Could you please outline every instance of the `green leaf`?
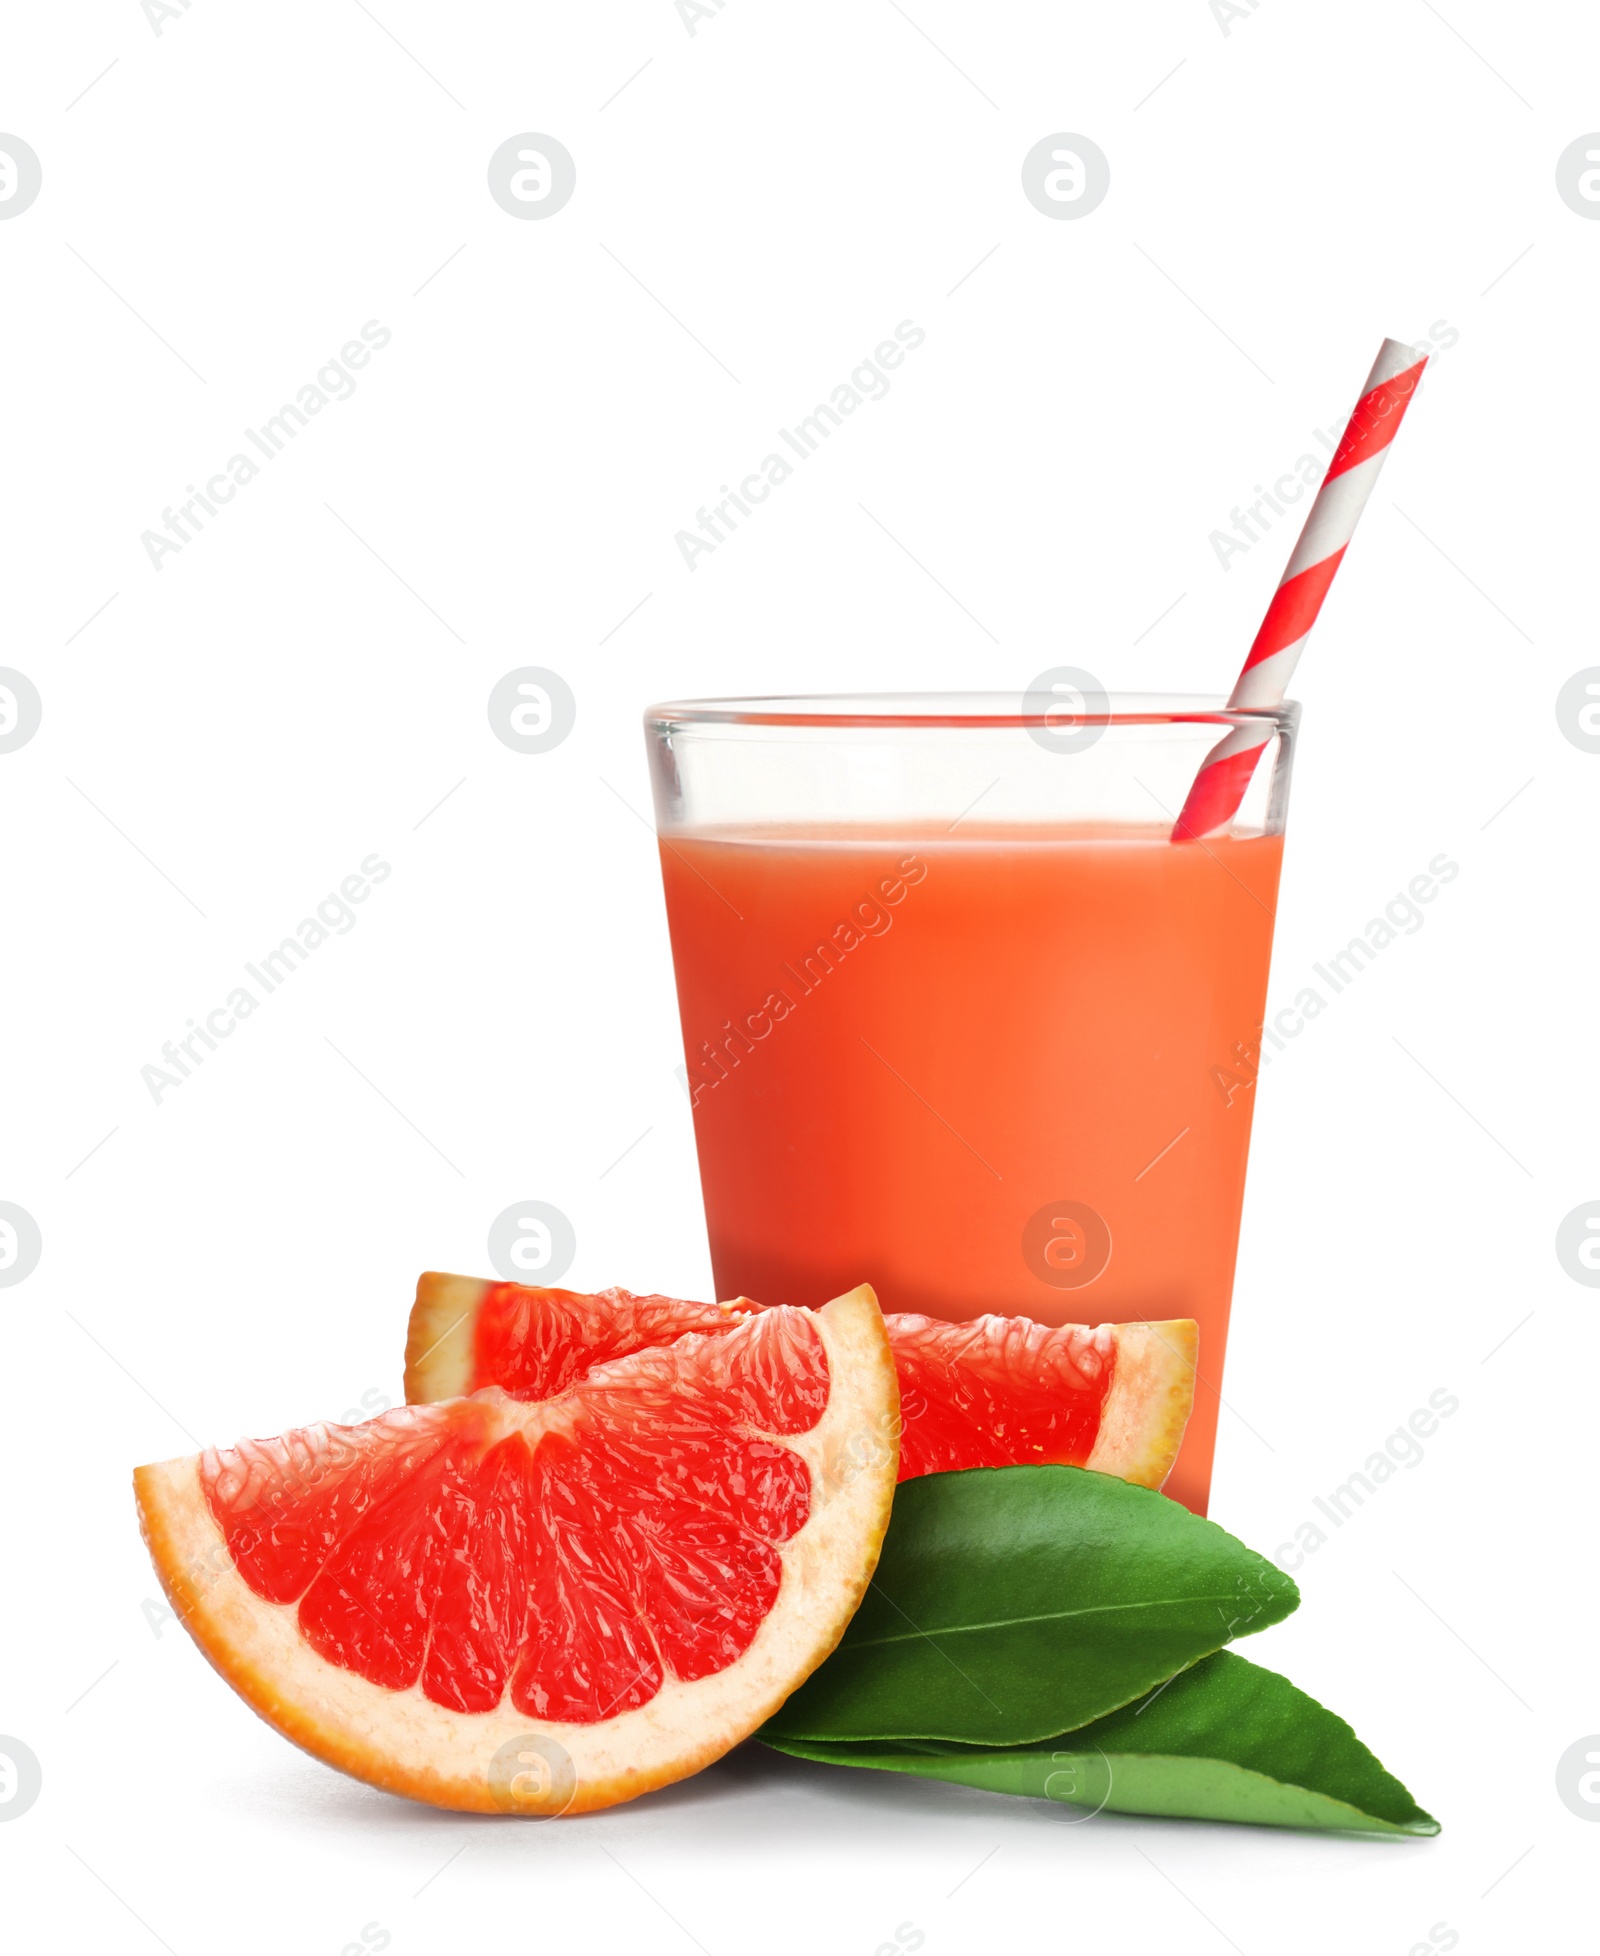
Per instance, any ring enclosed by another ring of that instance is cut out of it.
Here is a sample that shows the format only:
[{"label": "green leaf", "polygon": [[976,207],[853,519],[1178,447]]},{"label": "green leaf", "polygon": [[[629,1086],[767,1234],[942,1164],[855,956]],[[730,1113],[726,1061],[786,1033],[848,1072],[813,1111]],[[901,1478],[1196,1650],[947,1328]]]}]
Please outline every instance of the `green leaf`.
[{"label": "green leaf", "polygon": [[777,1749],[820,1762],[900,1772],[1003,1793],[1052,1799],[1088,1809],[1379,1835],[1434,1836],[1440,1827],[1359,1740],[1349,1726],[1281,1676],[1224,1651],[1203,1660],[1150,1698],[1057,1739],[1025,1746],[986,1749],[918,1741],[837,1743],[766,1736]]},{"label": "green leaf", "polygon": [[1292,1580],[1226,1532],[1158,1493],[1073,1466],[1014,1466],[929,1475],[901,1484],[876,1576],[837,1650],[770,1720],[759,1737],[828,1740],[923,1738],[1009,1746],[1059,1735],[1124,1705],[1237,1636],[1266,1627],[1288,1615],[1300,1600]]}]

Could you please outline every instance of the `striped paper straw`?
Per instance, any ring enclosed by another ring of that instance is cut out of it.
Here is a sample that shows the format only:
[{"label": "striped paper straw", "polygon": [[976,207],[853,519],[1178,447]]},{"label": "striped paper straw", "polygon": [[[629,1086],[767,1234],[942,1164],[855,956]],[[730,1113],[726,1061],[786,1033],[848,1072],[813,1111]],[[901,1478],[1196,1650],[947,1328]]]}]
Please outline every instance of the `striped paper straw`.
[{"label": "striped paper straw", "polygon": [[[1411,348],[1386,338],[1349,421],[1231,695],[1229,710],[1269,710],[1281,705],[1296,664],[1426,364]],[[1268,722],[1235,727],[1212,749],[1192,786],[1171,835],[1174,841],[1198,839],[1226,826],[1240,807],[1262,750],[1275,731]]]}]

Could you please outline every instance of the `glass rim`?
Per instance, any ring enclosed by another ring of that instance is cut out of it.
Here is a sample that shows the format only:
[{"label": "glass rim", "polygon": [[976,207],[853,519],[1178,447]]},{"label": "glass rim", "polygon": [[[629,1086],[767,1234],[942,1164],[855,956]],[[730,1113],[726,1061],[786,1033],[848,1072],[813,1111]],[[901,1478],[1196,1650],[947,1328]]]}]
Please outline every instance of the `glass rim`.
[{"label": "glass rim", "polygon": [[696,727],[984,729],[1025,728],[1059,729],[1063,722],[1102,726],[1268,723],[1286,730],[1299,718],[1300,702],[1289,700],[1268,708],[1232,708],[1224,695],[1082,689],[1078,707],[1063,698],[1030,691],[967,691],[753,696],[678,700],[654,704],[644,711],[644,725],[651,732],[673,732]]}]

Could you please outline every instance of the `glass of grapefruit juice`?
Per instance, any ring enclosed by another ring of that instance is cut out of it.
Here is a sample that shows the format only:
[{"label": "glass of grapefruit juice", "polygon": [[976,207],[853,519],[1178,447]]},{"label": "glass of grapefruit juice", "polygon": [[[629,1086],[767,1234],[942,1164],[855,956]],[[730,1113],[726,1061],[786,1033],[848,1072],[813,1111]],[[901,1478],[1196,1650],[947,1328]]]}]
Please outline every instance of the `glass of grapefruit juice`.
[{"label": "glass of grapefruit juice", "polygon": [[[1193,1414],[1166,1492],[1203,1514],[1209,1496],[1297,707],[1238,714],[1213,699],[1104,694],[1067,712],[1027,695],[952,694],[686,702],[647,713],[663,877],[716,1294],[813,1305],[867,1280],[885,1308],[960,1322],[988,1313],[1090,1323],[1194,1317],[1201,1331]],[[1205,756],[1230,725],[1266,723],[1270,736],[1244,802],[1226,829],[1201,841],[1173,843],[1169,829]]]}]

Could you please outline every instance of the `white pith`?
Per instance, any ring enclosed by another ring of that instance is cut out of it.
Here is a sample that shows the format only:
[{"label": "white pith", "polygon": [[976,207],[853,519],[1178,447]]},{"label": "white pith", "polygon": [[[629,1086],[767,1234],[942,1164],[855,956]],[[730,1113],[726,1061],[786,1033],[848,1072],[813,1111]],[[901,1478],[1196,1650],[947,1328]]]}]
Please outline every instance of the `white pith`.
[{"label": "white pith", "polygon": [[406,1359],[406,1398],[444,1399],[470,1391],[474,1362],[474,1341],[478,1312],[490,1287],[488,1281],[428,1271],[420,1277],[408,1331]]},{"label": "white pith", "polygon": [[1115,1353],[1111,1385],[1102,1408],[1099,1432],[1086,1467],[1141,1485],[1159,1488],[1173,1464],[1191,1410],[1199,1330],[1192,1319],[1121,1324],[1114,1327]]}]

